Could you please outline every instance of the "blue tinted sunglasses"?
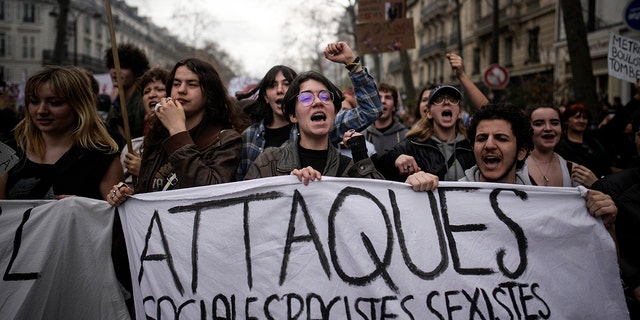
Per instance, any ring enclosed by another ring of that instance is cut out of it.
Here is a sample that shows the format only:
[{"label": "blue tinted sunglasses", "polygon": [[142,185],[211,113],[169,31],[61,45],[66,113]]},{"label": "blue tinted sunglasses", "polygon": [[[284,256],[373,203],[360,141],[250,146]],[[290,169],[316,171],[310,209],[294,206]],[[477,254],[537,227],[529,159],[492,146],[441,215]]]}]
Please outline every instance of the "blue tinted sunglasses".
[{"label": "blue tinted sunglasses", "polygon": [[[298,101],[303,104],[304,107],[311,105],[314,100],[316,95],[312,92],[308,91],[304,91],[304,92],[299,93],[297,97]],[[328,103],[332,101],[333,101],[333,93],[329,91],[325,90],[321,90],[323,91],[318,92],[317,96],[319,100],[323,103]]]}]

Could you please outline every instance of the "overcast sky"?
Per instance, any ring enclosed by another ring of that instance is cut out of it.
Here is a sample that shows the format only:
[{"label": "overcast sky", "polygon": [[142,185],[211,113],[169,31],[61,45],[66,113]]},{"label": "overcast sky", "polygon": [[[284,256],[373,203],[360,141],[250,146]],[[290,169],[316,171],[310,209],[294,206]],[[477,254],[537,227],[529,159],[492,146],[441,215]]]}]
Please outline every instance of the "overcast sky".
[{"label": "overcast sky", "polygon": [[[271,66],[278,64],[287,64],[283,52],[284,23],[287,19],[299,21],[296,28],[304,28],[304,16],[299,19],[290,19],[294,6],[309,5],[309,1],[297,0],[230,0],[226,1],[216,0],[126,0],[128,4],[138,7],[139,15],[150,17],[155,24],[166,27],[174,34],[179,34],[179,28],[189,29],[176,22],[172,17],[177,9],[182,7],[185,12],[193,12],[183,8],[196,8],[200,12],[204,12],[213,22],[213,26],[208,30],[202,33],[215,41],[231,56],[243,66],[245,71],[251,76],[258,78],[262,77]],[[340,3],[347,3],[347,0],[339,0]],[[186,34],[190,30],[181,30]]]}]

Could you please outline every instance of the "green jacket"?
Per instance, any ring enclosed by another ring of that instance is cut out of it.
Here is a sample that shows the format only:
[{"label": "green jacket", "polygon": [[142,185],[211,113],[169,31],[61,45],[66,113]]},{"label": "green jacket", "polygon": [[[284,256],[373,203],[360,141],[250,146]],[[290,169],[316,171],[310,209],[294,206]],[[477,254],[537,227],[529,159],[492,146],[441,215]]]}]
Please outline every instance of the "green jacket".
[{"label": "green jacket", "polygon": [[[301,163],[297,148],[298,144],[297,139],[277,148],[270,148],[264,151],[253,163],[245,176],[245,180],[274,176],[289,175],[293,169],[301,169]],[[375,168],[370,158],[364,158],[356,163],[350,158],[345,156],[341,156],[338,150],[329,144],[326,166],[321,173],[323,176],[367,178],[376,179],[385,179]],[[347,161],[346,165],[342,164],[343,161]]]}]

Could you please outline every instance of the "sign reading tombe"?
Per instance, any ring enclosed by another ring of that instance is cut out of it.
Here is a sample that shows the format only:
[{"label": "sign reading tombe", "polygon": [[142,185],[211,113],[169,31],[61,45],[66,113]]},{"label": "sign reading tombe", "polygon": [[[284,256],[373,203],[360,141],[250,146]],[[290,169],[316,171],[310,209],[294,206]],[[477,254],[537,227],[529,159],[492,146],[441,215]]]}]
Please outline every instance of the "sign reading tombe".
[{"label": "sign reading tombe", "polygon": [[640,41],[639,41],[612,33],[610,36],[608,54],[608,69],[609,75],[625,81],[635,83],[637,79],[640,79]]}]

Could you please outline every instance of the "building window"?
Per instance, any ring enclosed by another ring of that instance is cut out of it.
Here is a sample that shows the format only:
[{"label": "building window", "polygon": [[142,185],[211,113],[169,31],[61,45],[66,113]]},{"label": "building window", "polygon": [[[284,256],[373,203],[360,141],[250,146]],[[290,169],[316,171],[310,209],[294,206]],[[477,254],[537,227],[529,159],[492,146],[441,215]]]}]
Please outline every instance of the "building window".
[{"label": "building window", "polygon": [[529,39],[528,48],[528,58],[527,62],[532,63],[536,63],[540,61],[539,48],[539,27],[537,27],[532,29],[528,30]]},{"label": "building window", "polygon": [[457,35],[457,34],[459,31],[459,17],[458,15],[454,15],[452,20],[451,23],[451,33]]},{"label": "building window", "polygon": [[7,51],[7,34],[5,33],[0,33],[0,57],[6,57],[8,56]]},{"label": "building window", "polygon": [[513,65],[513,39],[512,37],[508,37],[506,38],[505,39],[505,45],[504,52],[505,52],[504,56],[505,58],[504,63],[506,67],[512,67]]},{"label": "building window", "polygon": [[472,74],[479,74],[480,72],[480,55],[481,53],[480,48],[474,48],[473,51],[473,63]]},{"label": "building window", "polygon": [[30,44],[30,48],[29,52],[31,60],[36,58],[36,36],[30,36],[29,38]]},{"label": "building window", "polygon": [[35,59],[35,47],[36,43],[34,35],[30,35],[28,36],[23,36],[22,40],[23,44],[22,51],[22,57],[25,59]]},{"label": "building window", "polygon": [[85,33],[86,35],[90,35],[91,31],[91,27],[92,19],[90,16],[85,16],[84,21],[84,27]]},{"label": "building window", "polygon": [[480,20],[482,16],[482,0],[475,0],[474,3],[474,17],[476,21]]},{"label": "building window", "polygon": [[596,0],[588,0],[587,7],[587,15],[585,20],[586,22],[586,27],[588,32],[592,32],[597,30],[598,26],[597,26],[596,5]]},{"label": "building window", "polygon": [[[452,45],[457,45],[459,44],[460,36],[460,31],[459,27],[460,23],[459,16],[455,15],[452,20],[451,23],[451,31],[449,40],[449,44]],[[462,48],[458,48],[459,51]]]},{"label": "building window", "polygon": [[23,22],[27,22],[34,23],[35,21],[35,5],[32,3],[23,3]]},{"label": "building window", "polygon": [[98,39],[102,39],[102,25],[99,23],[98,22],[95,26],[95,31],[97,40]]},{"label": "building window", "polygon": [[5,1],[0,1],[0,20],[5,20]]}]

